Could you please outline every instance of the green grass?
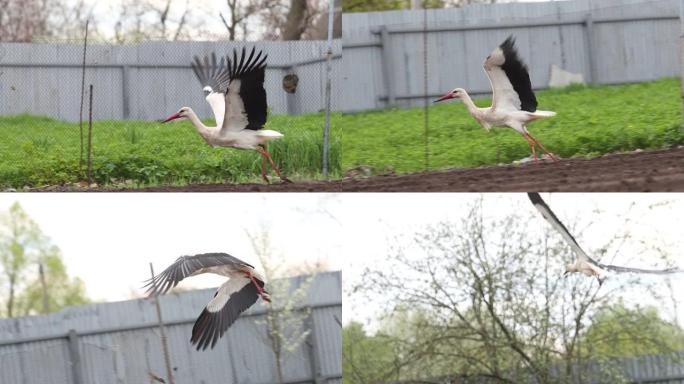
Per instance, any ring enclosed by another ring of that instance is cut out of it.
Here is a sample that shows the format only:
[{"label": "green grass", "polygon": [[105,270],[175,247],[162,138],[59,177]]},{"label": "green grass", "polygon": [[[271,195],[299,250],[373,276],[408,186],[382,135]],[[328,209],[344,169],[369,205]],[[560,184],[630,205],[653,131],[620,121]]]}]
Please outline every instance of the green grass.
[{"label": "green grass", "polygon": [[[684,134],[680,131],[681,113],[680,82],[674,79],[664,79],[657,81],[630,85],[586,87],[573,85],[567,88],[538,92],[539,109],[556,111],[558,116],[531,124],[529,129],[549,150],[563,157],[582,156],[594,156],[619,151],[660,148],[684,143]],[[361,165],[370,165],[378,172],[392,170],[402,173],[424,170],[424,117],[422,107],[343,115],[338,126],[343,132],[343,149],[342,168],[347,169]],[[429,138],[430,168],[435,169],[455,167],[472,167],[510,162],[529,156],[528,143],[512,129],[493,129],[487,132],[474,121],[460,102],[431,105],[429,111]],[[476,100],[477,106],[490,106],[490,100]]]},{"label": "green grass", "polygon": [[[220,182],[243,182],[260,180],[261,158],[257,152],[224,148],[210,148],[187,121],[162,125],[156,122],[136,121],[98,121],[93,123],[93,179],[99,184],[122,184],[138,186],[160,184],[178,184]],[[19,115],[0,118],[0,188],[53,185],[76,182],[82,179],[85,169],[79,174],[80,135],[78,123],[68,123],[44,117]],[[266,128],[281,131],[285,138],[271,142],[269,149],[274,159],[288,176],[295,179],[320,179],[322,151],[322,131],[324,119],[322,113],[298,116],[271,116]],[[341,167],[340,134],[334,127],[340,114],[334,114],[331,132],[330,169],[332,176],[339,175]]]}]

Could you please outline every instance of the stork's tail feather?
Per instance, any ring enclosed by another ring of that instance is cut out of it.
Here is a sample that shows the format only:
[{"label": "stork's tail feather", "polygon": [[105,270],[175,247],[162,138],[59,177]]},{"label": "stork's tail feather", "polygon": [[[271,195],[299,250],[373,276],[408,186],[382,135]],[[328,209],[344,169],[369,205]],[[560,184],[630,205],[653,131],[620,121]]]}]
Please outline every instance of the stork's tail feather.
[{"label": "stork's tail feather", "polygon": [[257,136],[261,137],[268,140],[280,139],[281,138],[285,136],[281,133],[276,131],[270,130],[260,130],[258,131],[257,132]]},{"label": "stork's tail feather", "polygon": [[552,117],[556,116],[556,112],[550,111],[543,111],[539,110],[534,112],[529,113],[529,114],[532,118],[532,120],[534,120]]}]

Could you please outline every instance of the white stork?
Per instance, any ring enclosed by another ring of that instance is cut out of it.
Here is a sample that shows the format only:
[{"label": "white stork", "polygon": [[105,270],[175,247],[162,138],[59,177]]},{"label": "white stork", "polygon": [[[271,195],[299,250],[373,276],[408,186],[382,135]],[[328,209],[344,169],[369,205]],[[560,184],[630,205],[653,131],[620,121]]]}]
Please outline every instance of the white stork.
[{"label": "white stork", "polygon": [[197,345],[197,350],[204,350],[210,345],[212,349],[218,340],[236,320],[239,315],[256,302],[259,296],[266,302],[271,302],[270,296],[264,289],[265,282],[263,276],[256,271],[253,266],[225,253],[208,253],[192,256],[182,256],[160,274],[146,282],[147,292],[150,296],[163,294],[175,286],[186,277],[207,273],[217,274],[230,278],[219,287],[194,324],[192,331],[191,343]]},{"label": "white stork", "polygon": [[509,36],[506,40],[487,57],[484,63],[484,69],[490,81],[493,92],[492,106],[487,108],[478,108],[464,89],[457,88],[433,102],[438,102],[451,99],[462,99],[469,112],[482,127],[488,130],[492,127],[509,127],[514,129],[518,132],[527,140],[534,159],[538,161],[535,146],[539,146],[552,160],[557,161],[557,157],[551,153],[536,139],[527,131],[527,126],[530,122],[540,119],[555,116],[555,112],[537,110],[537,100],[532,88],[527,66],[519,57],[513,36]]},{"label": "white stork", "polygon": [[547,220],[555,230],[559,232],[564,239],[570,246],[576,255],[575,262],[566,265],[565,275],[572,272],[580,272],[588,276],[596,276],[601,285],[608,271],[654,274],[667,274],[684,272],[684,270],[673,268],[658,270],[631,268],[600,263],[587,255],[579,245],[573,236],[545,202],[538,193],[528,193],[529,199],[541,214],[543,218]]},{"label": "white stork", "polygon": [[263,86],[267,55],[262,56],[262,50],[255,56],[254,46],[247,58],[244,46],[239,61],[237,51],[234,49],[232,61],[228,55],[217,64],[216,57],[212,52],[210,63],[208,56],[204,58],[203,64],[197,56],[192,64],[193,71],[203,86],[203,90],[215,116],[217,127],[206,127],[191,108],[184,107],[161,122],[163,123],[182,118],[189,119],[206,142],[213,147],[219,146],[258,151],[262,157],[262,177],[268,184],[269,180],[266,174],[267,160],[283,182],[291,181],[281,173],[265,146],[268,141],[283,138],[282,134],[276,131],[263,129],[267,119],[267,103],[266,92]]}]

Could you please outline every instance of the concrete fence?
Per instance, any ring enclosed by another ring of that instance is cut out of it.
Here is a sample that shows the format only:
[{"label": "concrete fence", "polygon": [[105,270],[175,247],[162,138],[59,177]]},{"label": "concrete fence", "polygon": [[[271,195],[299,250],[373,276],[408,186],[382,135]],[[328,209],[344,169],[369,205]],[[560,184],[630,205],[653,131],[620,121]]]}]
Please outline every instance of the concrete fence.
[{"label": "concrete fence", "polygon": [[[190,106],[202,117],[211,117],[211,111],[203,97],[202,89],[191,70],[190,64],[195,54],[201,57],[215,51],[218,57],[231,53],[236,48],[255,46],[268,54],[265,86],[267,91],[270,112],[276,114],[296,114],[318,112],[325,109],[325,90],[327,41],[293,41],[247,43],[225,42],[149,42],[127,45],[90,44],[87,49],[85,84],[94,84],[94,108],[93,115],[95,119],[127,119],[154,120],[165,116],[183,106]],[[45,44],[23,43],[0,43],[0,115],[27,113],[47,116],[68,121],[79,121],[83,43],[57,43]],[[332,109],[339,104],[340,94],[337,90],[337,79],[341,71],[341,41],[334,41]],[[295,94],[283,91],[282,81],[284,76],[291,73],[297,74],[299,81]]]},{"label": "concrete fence", "polygon": [[[150,383],[149,372],[165,378],[166,374],[154,302],[148,298],[119,302],[72,307],[50,315],[0,320],[0,383],[45,384],[97,384]],[[277,383],[274,357],[266,342],[264,324],[258,320],[264,316],[265,309],[260,303],[243,313],[212,350],[196,351],[189,341],[192,327],[197,317],[213,294],[213,289],[164,295],[160,301],[170,353],[175,383]],[[341,272],[318,274],[308,288],[308,295],[302,304],[302,308],[310,308],[310,314],[304,325],[310,332],[305,342],[292,352],[284,352],[283,366],[284,379],[287,384],[305,383],[328,384],[341,383],[342,372],[341,363]],[[294,290],[308,278],[304,276],[291,279],[290,286]]]},{"label": "concrete fence", "polygon": [[343,15],[343,52],[345,64],[343,71],[343,97],[341,110],[349,112],[383,108],[389,106],[422,106],[426,91],[429,98],[439,96],[456,87],[462,87],[477,95],[491,94],[489,82],[481,67],[485,57],[509,35],[515,35],[520,54],[528,64],[533,87],[539,90],[548,86],[551,65],[555,64],[568,71],[583,74],[586,81],[598,84],[614,84],[647,81],[679,74],[679,9],[677,0],[573,0],[538,3],[507,3],[488,5],[474,5],[462,8],[421,11],[400,11],[348,14]]}]

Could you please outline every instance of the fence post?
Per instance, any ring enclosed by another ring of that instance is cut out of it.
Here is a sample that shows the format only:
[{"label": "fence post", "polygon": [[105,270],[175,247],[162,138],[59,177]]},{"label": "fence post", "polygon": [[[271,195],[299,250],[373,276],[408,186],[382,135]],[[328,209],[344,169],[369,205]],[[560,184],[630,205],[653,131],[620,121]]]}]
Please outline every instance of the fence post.
[{"label": "fence post", "polygon": [[594,35],[594,23],[593,18],[591,13],[588,13],[584,21],[586,30],[585,35],[587,52],[589,69],[589,83],[594,84],[598,83],[598,80],[596,64],[596,58],[593,39]]},{"label": "fence post", "polygon": [[387,106],[390,107],[394,105],[396,101],[396,97],[394,84],[392,81],[392,59],[390,41],[390,35],[387,27],[383,25],[380,29],[380,33],[382,54],[382,65],[383,77],[387,92]]},{"label": "fence post", "polygon": [[78,336],[75,330],[71,329],[68,333],[68,345],[72,376],[74,384],[83,384],[83,380],[81,372],[81,368],[80,359],[79,349]]},{"label": "fence post", "polygon": [[130,115],[130,106],[129,89],[129,85],[130,65],[124,65],[120,68],[122,68],[122,89],[123,119],[129,119]]},{"label": "fence post", "polygon": [[[174,384],[173,372],[171,366],[171,360],[163,321],[159,299],[159,295],[154,295],[155,304],[161,338],[162,349],[166,368],[167,378],[169,384]],[[153,266],[151,262],[149,263],[152,280],[153,282],[155,277]]]}]

